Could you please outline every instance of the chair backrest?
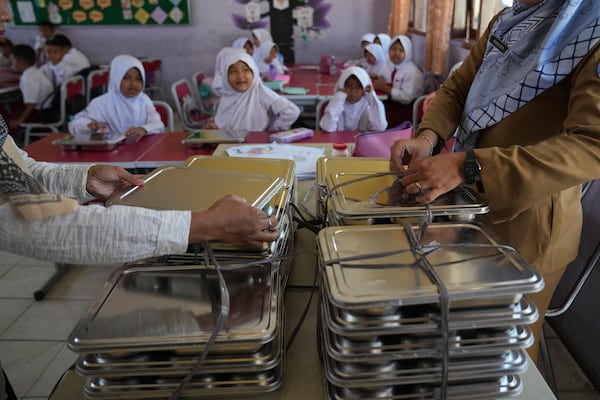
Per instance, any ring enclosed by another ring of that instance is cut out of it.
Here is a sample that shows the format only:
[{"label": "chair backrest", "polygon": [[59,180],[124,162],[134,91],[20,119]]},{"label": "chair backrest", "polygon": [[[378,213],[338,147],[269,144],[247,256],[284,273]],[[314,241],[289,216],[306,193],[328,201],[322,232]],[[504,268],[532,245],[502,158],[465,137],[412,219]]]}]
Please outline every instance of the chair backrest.
[{"label": "chair backrest", "polygon": [[88,103],[94,98],[102,94],[107,92],[108,88],[109,80],[109,69],[105,67],[100,69],[90,72],[87,77],[86,94],[86,100]]},{"label": "chair backrest", "polygon": [[160,77],[162,62],[160,59],[146,59],[141,61],[143,65],[146,77],[146,88],[157,87],[160,83]]},{"label": "chair backrest", "polygon": [[317,103],[315,110],[315,130],[320,130],[320,124],[319,126],[320,120],[321,118],[324,113],[326,108],[329,103],[330,99],[323,99]]},{"label": "chair backrest", "polygon": [[174,118],[173,111],[171,107],[167,102],[155,100],[153,103],[158,113],[160,114],[162,122],[164,123],[167,132],[174,132]]},{"label": "chair backrest", "polygon": [[209,114],[203,112],[196,102],[190,85],[187,79],[184,78],[172,83],[171,90],[176,108],[185,129],[196,129],[202,127],[212,116]]},{"label": "chair backrest", "polygon": [[77,75],[68,79],[61,85],[60,94],[61,98],[60,103],[60,124],[66,124],[69,120],[70,117],[81,111],[85,108],[86,104],[85,82],[83,76]]},{"label": "chair backrest", "polygon": [[205,78],[205,74],[201,71],[198,71],[192,75],[192,90],[195,97],[197,103],[203,111],[205,110],[204,106],[202,102],[202,95],[200,91],[200,88],[202,83]]},{"label": "chair backrest", "polygon": [[423,108],[425,100],[426,100],[429,95],[422,95],[415,100],[413,104],[412,117],[412,125],[415,132],[423,116],[424,112],[424,108]]}]

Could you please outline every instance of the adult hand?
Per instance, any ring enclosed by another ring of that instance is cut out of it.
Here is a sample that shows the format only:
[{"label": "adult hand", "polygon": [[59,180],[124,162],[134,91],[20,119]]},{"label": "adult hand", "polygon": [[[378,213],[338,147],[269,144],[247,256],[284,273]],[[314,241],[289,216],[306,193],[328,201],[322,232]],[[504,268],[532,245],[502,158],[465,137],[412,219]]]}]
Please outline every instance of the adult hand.
[{"label": "adult hand", "polygon": [[462,166],[466,157],[466,153],[461,152],[459,153],[447,153],[425,158],[415,159],[408,163],[408,167],[404,172],[401,182],[405,186],[408,193],[414,194],[418,194],[416,200],[420,203],[430,203],[441,195],[450,191],[460,185],[464,180],[462,173]]},{"label": "adult hand", "polygon": [[410,164],[416,160],[427,158],[431,155],[431,145],[426,140],[414,138],[414,139],[399,140],[392,144],[390,162],[390,171],[399,176],[405,174],[405,166]]},{"label": "adult hand", "polygon": [[277,222],[274,216],[268,216],[258,209],[248,204],[245,199],[234,195],[228,195],[215,202],[207,211],[193,212],[189,238],[190,243],[219,240],[234,244],[247,246],[253,248],[260,248],[263,242],[271,242],[277,239],[280,233],[276,226]]},{"label": "adult hand", "polygon": [[125,132],[125,136],[127,137],[128,141],[132,141],[136,142],[140,140],[141,140],[141,138],[145,136],[147,132],[144,128],[140,127],[134,127]]},{"label": "adult hand", "polygon": [[143,185],[144,181],[141,177],[132,175],[124,169],[120,167],[108,165],[102,165],[98,164],[90,167],[88,171],[88,175],[86,185],[87,192],[99,199],[104,200],[108,199],[112,194],[125,188],[132,185]]}]

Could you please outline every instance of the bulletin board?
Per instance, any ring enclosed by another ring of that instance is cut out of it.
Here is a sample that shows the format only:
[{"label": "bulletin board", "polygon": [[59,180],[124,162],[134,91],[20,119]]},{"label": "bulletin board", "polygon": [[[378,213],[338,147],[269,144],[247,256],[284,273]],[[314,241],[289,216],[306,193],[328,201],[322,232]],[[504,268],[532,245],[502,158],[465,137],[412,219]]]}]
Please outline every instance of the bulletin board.
[{"label": "bulletin board", "polygon": [[188,0],[10,0],[13,12],[14,25],[36,25],[39,21],[48,20],[57,25],[81,26],[120,25],[179,25],[190,24],[190,9]]}]

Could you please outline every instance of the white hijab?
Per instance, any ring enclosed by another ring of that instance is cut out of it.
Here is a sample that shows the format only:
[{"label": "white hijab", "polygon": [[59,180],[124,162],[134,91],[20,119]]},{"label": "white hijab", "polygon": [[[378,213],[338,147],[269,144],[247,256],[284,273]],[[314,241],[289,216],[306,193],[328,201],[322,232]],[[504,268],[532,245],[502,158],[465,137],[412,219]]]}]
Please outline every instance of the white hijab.
[{"label": "white hijab", "polygon": [[260,42],[261,47],[263,42],[271,41],[272,42],[273,40],[271,35],[269,31],[263,28],[256,28],[251,31],[252,34],[258,38]]},{"label": "white hijab", "polygon": [[97,121],[102,121],[108,125],[108,132],[113,133],[123,133],[131,128],[141,126],[145,124],[147,120],[147,107],[153,104],[151,100],[146,94],[142,92],[134,98],[127,98],[121,93],[120,86],[122,80],[129,69],[134,68],[138,69],[142,77],[143,85],[145,85],[145,72],[142,63],[136,58],[130,55],[118,55],[111,61],[110,72],[109,85],[107,93],[96,98],[91,101],[87,108],[88,117]]},{"label": "white hijab", "polygon": [[385,71],[385,66],[386,54],[382,46],[376,43],[372,43],[365,46],[365,51],[366,51],[373,55],[376,61],[374,65],[368,65],[367,70],[370,73],[377,75],[383,75]]},{"label": "white hijab", "polygon": [[388,34],[384,33],[380,33],[376,35],[376,38],[378,38],[386,54],[389,50],[389,48],[392,42],[392,40]]},{"label": "white hijab", "polygon": [[240,37],[233,42],[232,47],[233,48],[240,49],[244,49],[245,51],[245,46],[247,42],[250,42],[253,48],[254,46],[251,41],[252,40],[245,37]]},{"label": "white hijab", "polygon": [[[230,53],[243,52],[247,54],[245,50],[240,48],[226,47],[218,52],[216,56],[215,63],[215,67],[213,79],[211,87],[214,93],[218,96],[222,96],[223,81],[227,79],[227,74],[221,76],[221,72],[223,69],[223,63],[226,55]],[[257,54],[256,48],[254,54]]]},{"label": "white hijab", "polygon": [[375,34],[373,33],[365,33],[361,38],[361,44],[364,40],[364,42],[373,43],[373,42],[375,38]]},{"label": "white hijab", "polygon": [[[287,104],[286,100],[262,84],[258,68],[252,57],[246,53],[239,50],[235,52],[228,52],[223,55],[223,61],[219,72],[222,77],[222,92],[215,120],[216,125],[222,129],[243,129],[251,131],[266,131],[271,121],[269,110],[272,110],[273,114],[278,114]],[[251,69],[254,76],[250,88],[244,92],[238,92],[228,83],[227,72],[229,67],[239,61],[246,63]]]},{"label": "white hijab", "polygon": [[[359,101],[353,104],[346,101],[344,104],[343,121],[343,126],[341,126],[342,118],[338,123],[338,130],[366,130],[368,125],[365,111],[368,106],[368,102],[363,96]],[[335,86],[335,92],[339,89],[343,89],[346,80],[352,76],[357,77],[361,84],[363,89],[370,85],[372,86],[372,81],[368,74],[362,67],[352,66],[343,71]]]}]

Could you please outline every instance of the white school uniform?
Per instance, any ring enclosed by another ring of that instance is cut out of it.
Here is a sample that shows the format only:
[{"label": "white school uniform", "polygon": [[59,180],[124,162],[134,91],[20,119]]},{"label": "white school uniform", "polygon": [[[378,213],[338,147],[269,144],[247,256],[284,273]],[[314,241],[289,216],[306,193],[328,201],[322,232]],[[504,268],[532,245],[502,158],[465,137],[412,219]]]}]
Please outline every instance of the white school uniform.
[{"label": "white school uniform", "polygon": [[83,69],[89,67],[90,63],[88,59],[82,52],[75,48],[71,48],[64,56],[60,64],[62,64],[65,72],[65,79],[68,79]]},{"label": "white school uniform", "polygon": [[[399,64],[393,64],[389,59],[386,63],[385,76],[386,80],[392,87],[390,96],[392,100],[405,104],[410,103],[424,93],[424,81],[422,71],[412,61],[412,44],[409,38],[403,35],[398,35],[392,40],[392,44],[399,40],[405,50],[405,59]],[[394,78],[392,82],[392,75]]]},{"label": "white school uniform", "polygon": [[364,88],[370,85],[372,88],[372,83],[370,78],[365,70],[359,67],[351,67],[343,71],[336,84],[334,96],[331,98],[319,123],[320,127],[324,130],[329,132],[334,131],[349,130],[368,131],[378,131],[386,129],[387,123],[384,105],[373,90],[366,92],[362,98],[357,102],[353,104],[346,101],[347,94],[338,90],[344,88],[344,84],[347,79],[352,76],[356,76],[359,80]]},{"label": "white school uniform", "polygon": [[35,109],[46,109],[50,107],[52,102],[52,97],[53,87],[51,83],[40,69],[34,66],[31,66],[24,71],[20,77],[19,86],[22,93],[23,101],[24,104],[35,104]]},{"label": "white school uniform", "polygon": [[368,65],[365,69],[370,75],[381,76],[386,72],[386,55],[382,46],[375,43],[371,43],[366,46],[365,51],[366,51],[373,55],[376,60],[374,65]]},{"label": "white school uniform", "polygon": [[273,68],[276,75],[281,75],[285,73],[284,68],[281,63],[278,57],[274,57],[268,64],[265,60],[269,55],[272,49],[272,48],[276,46],[272,41],[267,41],[261,44],[258,50],[259,56],[259,60],[257,63],[261,77],[269,77],[269,73],[271,68]]},{"label": "white school uniform", "polygon": [[[252,57],[245,52],[238,51],[225,53],[220,73],[223,77],[221,97],[215,118],[216,125],[221,129],[243,129],[251,131],[280,130],[288,130],[299,116],[300,112],[299,108],[292,102],[263,85],[257,66]],[[239,61],[245,62],[253,71],[253,80],[249,89],[244,92],[239,92],[232,88],[227,79],[227,69]]]},{"label": "white school uniform", "polygon": [[134,98],[128,98],[123,95],[120,89],[121,82],[128,69],[136,67],[140,72],[145,85],[145,73],[142,63],[135,57],[128,55],[118,55],[111,61],[108,92],[93,99],[86,109],[77,114],[69,124],[69,132],[78,139],[87,140],[93,132],[88,128],[88,124],[93,121],[104,123],[108,126],[107,133],[122,134],[133,127],[141,127],[145,129],[148,135],[162,133],[164,132],[164,125],[150,98],[143,92]]},{"label": "white school uniform", "polygon": [[260,42],[259,46],[254,46],[254,50],[253,57],[258,66],[259,65],[261,54],[261,47],[263,47],[263,43],[268,42],[273,42],[273,38],[268,30],[262,28],[252,29],[251,33],[258,38],[259,42]]}]

